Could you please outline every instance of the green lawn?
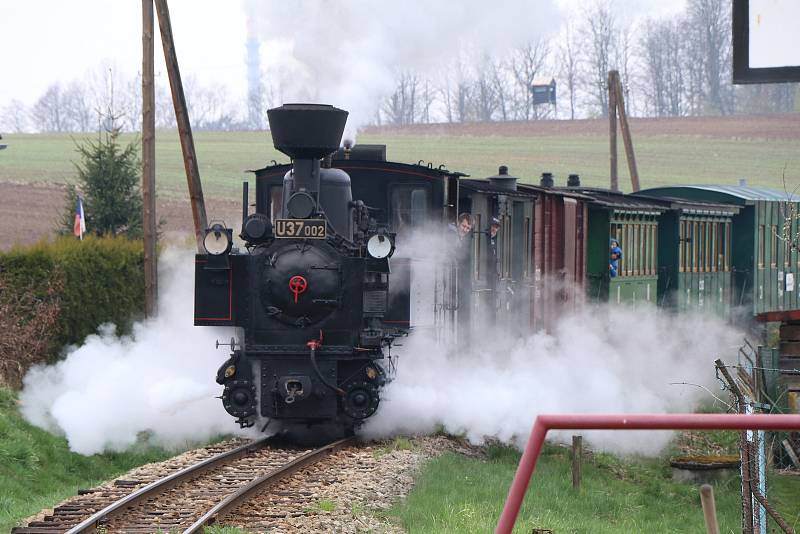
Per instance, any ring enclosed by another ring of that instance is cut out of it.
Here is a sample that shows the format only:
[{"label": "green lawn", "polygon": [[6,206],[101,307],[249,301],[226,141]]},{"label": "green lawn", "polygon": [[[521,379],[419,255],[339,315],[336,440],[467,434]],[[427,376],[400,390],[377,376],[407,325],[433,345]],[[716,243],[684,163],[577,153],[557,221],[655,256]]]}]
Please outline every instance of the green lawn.
[{"label": "green lawn", "polygon": [[171,452],[152,448],[136,448],[124,453],[110,453],[86,456],[70,452],[65,439],[54,436],[25,422],[18,413],[16,395],[7,389],[0,387],[0,532],[6,532],[19,521],[59,502],[65,498],[74,495],[77,489],[92,487],[142,464],[163,460],[174,455],[175,451]]},{"label": "green lawn", "polygon": [[[530,534],[533,528],[551,529],[557,533],[705,533],[697,486],[673,482],[667,461],[656,459],[624,461],[607,454],[597,454],[583,463],[583,483],[578,491],[572,489],[569,450],[560,447],[546,446],[541,457],[519,516],[515,532]],[[492,531],[499,516],[520,456],[514,448],[491,446],[485,461],[448,453],[432,461],[419,477],[409,498],[390,511],[410,533],[483,533]],[[740,531],[740,501],[738,476],[730,476],[714,486],[721,529],[724,533]],[[779,507],[790,524],[800,525],[800,477],[771,475],[770,499]]]},{"label": "green lawn", "polygon": [[[422,160],[480,177],[495,174],[499,164],[509,165],[511,173],[526,181],[535,182],[543,171],[555,172],[557,184],[564,184],[568,173],[579,173],[587,185],[606,186],[608,173],[608,139],[602,135],[512,137],[496,136],[478,137],[468,136],[389,134],[362,134],[357,140],[362,143],[386,143],[388,159],[411,163]],[[735,139],[735,132],[731,132],[731,139],[682,135],[653,135],[634,137],[642,187],[683,183],[736,183],[743,177],[751,184],[781,188],[784,169],[789,183],[800,183],[800,140]],[[242,178],[248,176],[245,171],[262,167],[272,160],[287,161],[286,157],[275,151],[267,132],[195,132],[195,139],[199,167],[206,194],[233,199],[239,198]],[[75,143],[86,136],[10,134],[3,137],[10,147],[0,154],[0,181],[28,182],[39,181],[64,182],[74,177]],[[157,136],[157,182],[162,194],[185,195],[186,186],[179,142],[175,131],[158,131]],[[623,189],[630,190],[624,154],[620,143],[620,181]],[[133,134],[125,134],[124,141],[137,139]]]}]

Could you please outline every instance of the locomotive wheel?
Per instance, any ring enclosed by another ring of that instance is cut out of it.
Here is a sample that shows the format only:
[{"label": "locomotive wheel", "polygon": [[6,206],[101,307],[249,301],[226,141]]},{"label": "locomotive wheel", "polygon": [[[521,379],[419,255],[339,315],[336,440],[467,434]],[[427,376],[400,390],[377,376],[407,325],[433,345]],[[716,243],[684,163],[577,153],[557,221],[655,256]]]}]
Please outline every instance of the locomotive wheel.
[{"label": "locomotive wheel", "polygon": [[349,416],[357,420],[366,418],[375,413],[379,403],[379,396],[378,389],[375,385],[365,381],[357,381],[346,384],[344,388],[345,394],[343,401],[343,411]]}]

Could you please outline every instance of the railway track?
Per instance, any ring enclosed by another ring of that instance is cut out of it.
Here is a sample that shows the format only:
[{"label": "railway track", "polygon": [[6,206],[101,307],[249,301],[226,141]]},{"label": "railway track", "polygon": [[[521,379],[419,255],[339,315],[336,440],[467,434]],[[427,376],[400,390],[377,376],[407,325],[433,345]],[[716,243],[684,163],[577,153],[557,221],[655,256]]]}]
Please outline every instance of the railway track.
[{"label": "railway track", "polygon": [[194,533],[215,522],[217,518],[229,514],[252,496],[323,459],[335,452],[352,444],[353,438],[343,439],[313,450],[273,448],[271,438],[266,438],[222,452],[212,453],[186,467],[166,467],[168,472],[152,481],[116,481],[114,488],[119,488],[119,492],[100,492],[90,491],[54,509],[54,513],[25,527],[12,528],[12,534],[34,534],[104,532],[151,533],[156,531]]}]

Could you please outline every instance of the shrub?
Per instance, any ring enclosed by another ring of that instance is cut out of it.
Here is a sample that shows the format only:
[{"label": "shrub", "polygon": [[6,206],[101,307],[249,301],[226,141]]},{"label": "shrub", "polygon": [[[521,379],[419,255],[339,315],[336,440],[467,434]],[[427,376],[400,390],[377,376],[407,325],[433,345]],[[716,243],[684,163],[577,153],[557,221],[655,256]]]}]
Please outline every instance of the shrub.
[{"label": "shrub", "polygon": [[144,287],[142,242],[120,238],[101,238],[86,236],[82,242],[70,237],[42,242],[30,247],[18,247],[0,255],[0,328],[4,335],[0,342],[0,371],[11,386],[18,386],[22,373],[34,363],[55,360],[64,345],[80,343],[87,335],[94,333],[99,325],[108,322],[116,323],[122,332],[129,331],[131,323],[142,315]]}]

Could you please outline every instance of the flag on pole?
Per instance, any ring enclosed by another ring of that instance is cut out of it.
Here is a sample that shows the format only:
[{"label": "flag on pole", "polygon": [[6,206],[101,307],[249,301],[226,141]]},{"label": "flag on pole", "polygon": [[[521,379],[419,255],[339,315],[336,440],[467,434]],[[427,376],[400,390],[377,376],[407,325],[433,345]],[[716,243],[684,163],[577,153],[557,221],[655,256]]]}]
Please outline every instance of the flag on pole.
[{"label": "flag on pole", "polygon": [[83,205],[81,197],[77,197],[77,202],[73,230],[75,236],[82,240],[82,235],[86,232],[85,219]]}]

